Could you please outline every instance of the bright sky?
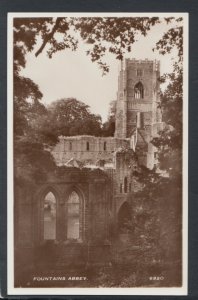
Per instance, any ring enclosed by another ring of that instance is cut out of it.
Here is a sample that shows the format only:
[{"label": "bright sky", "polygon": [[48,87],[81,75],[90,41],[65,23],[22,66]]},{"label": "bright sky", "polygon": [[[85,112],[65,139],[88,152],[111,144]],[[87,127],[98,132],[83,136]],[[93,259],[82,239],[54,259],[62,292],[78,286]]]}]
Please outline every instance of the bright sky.
[{"label": "bright sky", "polygon": [[[112,54],[105,55],[104,60],[110,65],[110,70],[108,74],[102,77],[102,71],[96,63],[92,63],[89,56],[86,55],[87,46],[81,42],[77,51],[75,52],[68,50],[56,53],[50,60],[44,50],[36,59],[35,53],[39,46],[34,48],[34,52],[27,55],[27,64],[25,69],[23,70],[22,75],[30,78],[36,83],[37,83],[43,95],[43,101],[46,105],[58,99],[72,97],[84,102],[90,106],[92,112],[101,115],[104,121],[107,117],[109,106],[109,102],[116,99],[118,78],[119,62]],[[137,41],[132,47],[132,52],[125,57],[139,59],[158,59],[161,63],[161,75],[164,73],[171,72],[172,68],[171,55],[162,56],[152,50],[156,43],[162,36],[164,32],[168,27],[164,24],[158,24],[149,33],[147,37],[140,36]]]}]

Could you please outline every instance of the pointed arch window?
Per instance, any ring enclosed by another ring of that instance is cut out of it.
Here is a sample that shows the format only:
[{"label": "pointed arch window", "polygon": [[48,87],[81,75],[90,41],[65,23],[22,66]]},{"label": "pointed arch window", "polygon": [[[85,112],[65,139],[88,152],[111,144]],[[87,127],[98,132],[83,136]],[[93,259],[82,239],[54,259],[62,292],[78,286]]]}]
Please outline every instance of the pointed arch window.
[{"label": "pointed arch window", "polygon": [[104,145],[104,151],[106,151],[106,150],[107,146],[106,148],[107,144],[105,140]]},{"label": "pointed arch window", "polygon": [[67,238],[70,239],[79,239],[80,237],[80,199],[78,194],[74,191],[73,190],[69,197],[68,201],[67,216]]},{"label": "pointed arch window", "polygon": [[45,197],[44,200],[43,207],[44,205],[44,214],[43,218],[44,224],[44,240],[55,240],[56,238],[56,199],[53,193],[52,192],[48,192]]},{"label": "pointed arch window", "polygon": [[144,97],[144,88],[142,83],[140,82],[139,82],[135,85],[134,90],[134,95],[135,99],[143,99]]},{"label": "pointed arch window", "polygon": [[90,147],[89,142],[86,142],[86,150],[89,151],[90,149]]}]

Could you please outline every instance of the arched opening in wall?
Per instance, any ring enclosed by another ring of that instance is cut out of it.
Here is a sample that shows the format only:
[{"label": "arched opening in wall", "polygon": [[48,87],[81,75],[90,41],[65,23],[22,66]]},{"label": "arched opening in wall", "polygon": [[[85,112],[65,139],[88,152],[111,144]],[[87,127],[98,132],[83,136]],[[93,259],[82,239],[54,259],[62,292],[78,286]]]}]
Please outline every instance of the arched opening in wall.
[{"label": "arched opening in wall", "polygon": [[86,150],[89,151],[90,149],[90,147],[89,142],[86,142]]},{"label": "arched opening in wall", "polygon": [[69,142],[69,150],[72,151],[72,142]]},{"label": "arched opening in wall", "polygon": [[104,151],[106,151],[106,140],[104,143]]},{"label": "arched opening in wall", "polygon": [[77,192],[73,190],[69,197],[67,205],[67,239],[75,239],[75,240],[80,238],[80,198]]},{"label": "arched opening in wall", "polygon": [[124,202],[120,208],[118,214],[118,233],[128,233],[130,223],[131,219],[131,212],[130,205],[126,202]]},{"label": "arched opening in wall", "polygon": [[128,189],[128,181],[126,176],[124,179],[124,193],[127,193]]},{"label": "arched opening in wall", "polygon": [[143,84],[140,82],[139,82],[135,85],[134,90],[134,95],[135,99],[143,99],[144,97],[144,91]]},{"label": "arched opening in wall", "polygon": [[43,202],[44,208],[43,220],[44,224],[44,240],[55,240],[56,238],[56,199],[53,193],[51,191],[47,193],[44,199],[44,204]]}]

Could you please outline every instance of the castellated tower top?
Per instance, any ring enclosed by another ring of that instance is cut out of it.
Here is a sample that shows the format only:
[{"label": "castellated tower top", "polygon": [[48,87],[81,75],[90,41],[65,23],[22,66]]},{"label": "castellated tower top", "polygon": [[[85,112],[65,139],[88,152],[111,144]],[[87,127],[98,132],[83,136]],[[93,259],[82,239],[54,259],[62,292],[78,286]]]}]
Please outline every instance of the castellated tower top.
[{"label": "castellated tower top", "polygon": [[147,59],[147,58],[143,60],[141,59],[137,60],[139,59],[132,58],[132,59],[127,58],[127,59],[122,60],[120,64],[122,70],[127,70],[125,69],[132,67],[130,66],[134,65],[138,66],[143,65],[143,67],[145,67],[149,65],[150,66],[152,65],[154,70],[156,71],[160,69],[160,61],[158,60],[151,60]]},{"label": "castellated tower top", "polygon": [[159,87],[160,67],[160,62],[156,60],[148,60],[125,59],[121,63],[118,79],[117,106],[116,104],[116,125],[115,136],[118,138],[127,138],[131,136],[135,128],[146,128],[147,126],[147,131],[149,131],[153,124],[157,122],[161,122],[161,116],[159,112],[157,103],[159,100]]}]

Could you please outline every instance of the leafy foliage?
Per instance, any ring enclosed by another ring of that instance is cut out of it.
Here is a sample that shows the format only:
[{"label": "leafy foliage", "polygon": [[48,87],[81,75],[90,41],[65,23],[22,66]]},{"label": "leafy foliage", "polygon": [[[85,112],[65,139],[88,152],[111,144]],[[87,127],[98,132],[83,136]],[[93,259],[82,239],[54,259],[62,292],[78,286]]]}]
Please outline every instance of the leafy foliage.
[{"label": "leafy foliage", "polygon": [[122,60],[126,52],[131,52],[131,45],[135,42],[136,38],[139,33],[145,36],[152,26],[159,23],[159,18],[153,18],[113,18],[109,17],[105,18],[75,18],[72,22],[76,30],[80,31],[81,38],[88,44],[92,46],[87,52],[93,62],[97,62],[99,66],[103,69],[104,73],[109,71],[109,67],[106,63],[102,61],[102,58],[105,54],[107,52],[113,53],[118,60]]},{"label": "leafy foliage", "polygon": [[[161,101],[160,103],[163,115],[163,119],[166,125],[163,131],[159,135],[159,137],[153,139],[153,144],[158,148],[158,152],[159,166],[161,170],[165,170],[169,176],[174,177],[182,177],[182,145],[183,141],[182,137],[183,129],[183,68],[182,63],[183,59],[182,55],[183,51],[179,50],[180,55],[178,58],[178,63],[175,62],[174,67],[173,73],[165,75],[162,80],[167,80],[169,83],[165,91],[161,93]],[[179,45],[176,45],[182,50],[182,42],[181,40]],[[164,45],[161,46],[164,47]]]},{"label": "leafy foliage", "polygon": [[102,131],[102,135],[107,137],[110,136],[114,136],[115,128],[115,123],[116,107],[116,101],[111,101],[110,104],[108,119],[103,125]]},{"label": "leafy foliage", "polygon": [[87,18],[59,18],[15,18],[14,21],[14,33],[15,45],[14,49],[15,56],[15,71],[19,72],[20,68],[25,66],[25,55],[28,51],[32,51],[36,44],[38,37],[42,39],[42,44],[35,54],[37,57],[45,48],[50,59],[54,53],[70,48],[75,51],[78,47],[79,39],[72,33],[76,32],[80,35],[81,39],[90,46],[87,52],[93,62],[97,62],[102,69],[104,73],[109,72],[109,67],[106,63],[102,61],[103,56],[108,52],[113,53],[118,60],[122,59],[125,53],[131,52],[131,45],[136,41],[138,34],[146,35],[152,27],[160,22],[159,18],[155,17],[149,18],[147,17],[127,18],[105,17]]},{"label": "leafy foliage", "polygon": [[48,107],[48,121],[47,119],[48,124],[51,128],[52,132],[56,132],[57,136],[63,135],[64,136],[81,135],[85,134],[90,135],[101,136],[101,117],[93,114],[89,110],[89,106],[80,101],[73,98],[69,98],[67,99],[61,99],[54,102]]}]

